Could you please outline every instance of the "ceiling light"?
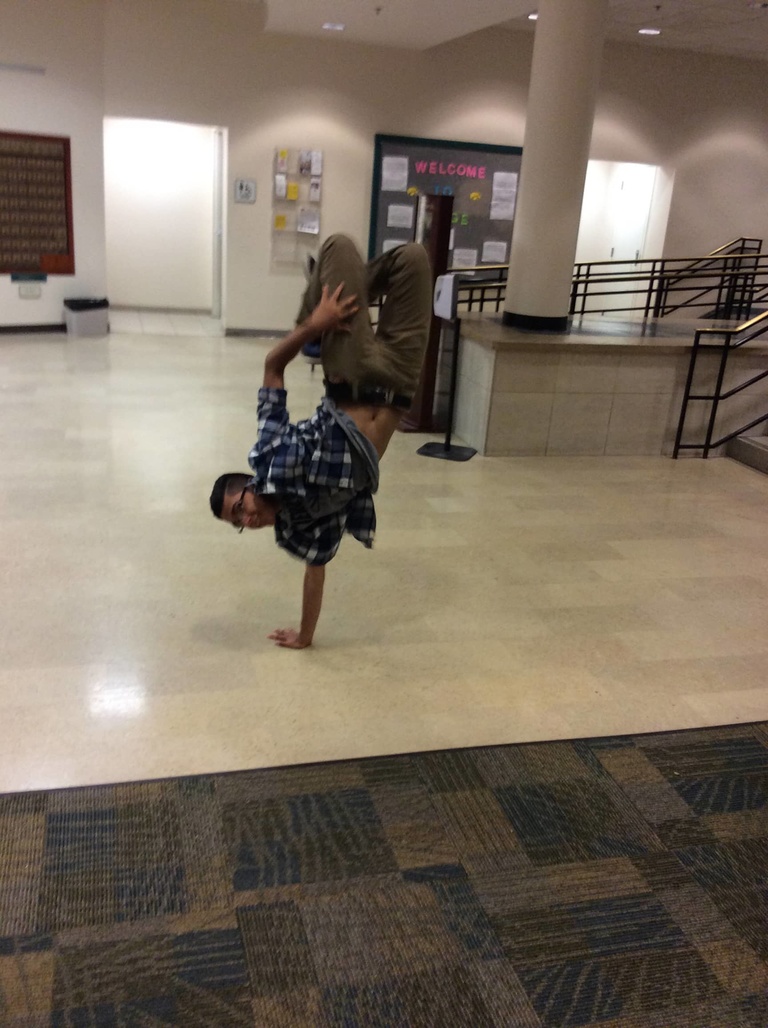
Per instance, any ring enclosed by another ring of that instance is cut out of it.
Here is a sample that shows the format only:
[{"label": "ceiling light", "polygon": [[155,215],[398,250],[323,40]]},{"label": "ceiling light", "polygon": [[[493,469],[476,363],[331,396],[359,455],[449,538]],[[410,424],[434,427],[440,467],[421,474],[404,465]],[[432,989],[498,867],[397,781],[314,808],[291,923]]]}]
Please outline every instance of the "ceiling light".
[{"label": "ceiling light", "polygon": [[638,34],[650,36],[656,36],[661,34],[661,30],[654,28],[641,28],[638,32]]},{"label": "ceiling light", "polygon": [[537,20],[539,16],[537,12],[532,12],[527,16],[529,21],[530,20]]},{"label": "ceiling light", "polygon": [[338,31],[340,32],[345,30],[345,23],[324,22],[322,26],[323,29],[329,31]]}]

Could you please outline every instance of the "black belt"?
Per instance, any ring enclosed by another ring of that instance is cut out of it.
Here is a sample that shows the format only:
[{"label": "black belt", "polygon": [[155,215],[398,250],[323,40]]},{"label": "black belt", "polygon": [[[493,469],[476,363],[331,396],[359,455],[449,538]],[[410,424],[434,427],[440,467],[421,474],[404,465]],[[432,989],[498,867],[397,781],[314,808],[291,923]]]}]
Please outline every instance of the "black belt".
[{"label": "black belt", "polygon": [[412,403],[412,397],[397,392],[396,390],[373,386],[360,386],[345,382],[337,383],[331,383],[326,380],[325,384],[327,396],[335,402],[346,402],[380,406],[390,406],[398,409],[409,410]]}]

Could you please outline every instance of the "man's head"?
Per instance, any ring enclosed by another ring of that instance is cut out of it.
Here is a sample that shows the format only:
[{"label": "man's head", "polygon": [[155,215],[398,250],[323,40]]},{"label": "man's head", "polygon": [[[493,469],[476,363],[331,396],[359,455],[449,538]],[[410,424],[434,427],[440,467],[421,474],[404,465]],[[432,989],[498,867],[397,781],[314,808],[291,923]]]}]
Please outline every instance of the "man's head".
[{"label": "man's head", "polygon": [[256,494],[252,477],[246,474],[236,472],[222,475],[215,481],[210,497],[210,505],[214,516],[231,524],[240,531],[246,528],[253,529],[274,525],[278,504],[273,497]]}]

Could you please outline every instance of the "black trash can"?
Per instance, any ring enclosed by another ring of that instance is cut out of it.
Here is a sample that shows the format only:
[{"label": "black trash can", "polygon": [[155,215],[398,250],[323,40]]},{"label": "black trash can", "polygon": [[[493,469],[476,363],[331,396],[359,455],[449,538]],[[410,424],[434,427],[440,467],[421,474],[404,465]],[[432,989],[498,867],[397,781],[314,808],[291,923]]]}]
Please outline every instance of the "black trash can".
[{"label": "black trash can", "polygon": [[83,298],[64,299],[65,317],[65,322],[68,334],[75,336],[103,336],[109,333],[108,313],[109,303],[107,299]]}]

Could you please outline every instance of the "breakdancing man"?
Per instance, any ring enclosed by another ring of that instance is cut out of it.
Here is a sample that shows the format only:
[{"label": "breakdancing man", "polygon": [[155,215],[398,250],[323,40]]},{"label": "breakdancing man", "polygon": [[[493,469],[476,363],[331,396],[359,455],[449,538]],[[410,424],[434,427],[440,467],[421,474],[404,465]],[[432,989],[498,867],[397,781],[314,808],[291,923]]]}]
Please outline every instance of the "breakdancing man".
[{"label": "breakdancing man", "polygon": [[[295,329],[272,349],[265,358],[263,385],[258,394],[258,437],[248,457],[252,475],[237,472],[223,475],[215,482],[209,503],[215,516],[241,530],[272,526],[278,546],[306,563],[300,629],[277,629],[269,636],[278,646],[301,649],[312,643],[322,603],[326,564],[334,557],[346,531],[370,549],[376,524],[373,496],[379,485],[379,462],[403,414],[409,408],[417,386],[427,342],[431,310],[431,275],[426,251],[420,244],[406,243],[365,264],[351,239],[337,234],[324,242],[306,290]],[[321,354],[327,392],[311,418],[292,424],[289,418],[283,372],[306,344],[321,336]],[[385,296],[375,332],[369,317],[368,304]]]}]

